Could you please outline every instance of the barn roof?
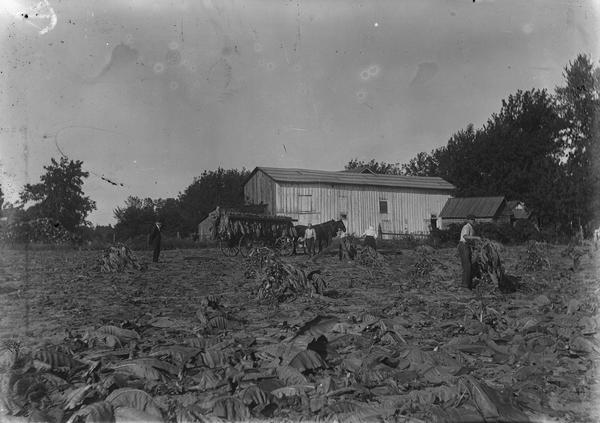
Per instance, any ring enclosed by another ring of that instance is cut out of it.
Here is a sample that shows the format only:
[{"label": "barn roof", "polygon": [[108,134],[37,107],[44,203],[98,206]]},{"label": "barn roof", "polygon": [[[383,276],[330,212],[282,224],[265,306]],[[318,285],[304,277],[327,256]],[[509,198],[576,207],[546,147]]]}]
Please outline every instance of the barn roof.
[{"label": "barn roof", "polygon": [[441,178],[437,177],[423,177],[392,175],[374,174],[350,172],[284,168],[262,167],[256,167],[251,174],[250,179],[258,170],[262,171],[276,182],[291,183],[314,183],[384,187],[425,189],[449,191],[456,189],[453,185]]},{"label": "barn roof", "polygon": [[452,198],[448,199],[439,216],[442,218],[447,218],[463,219],[471,214],[478,218],[490,218],[495,216],[503,211],[505,206],[505,199],[502,195],[497,197],[472,197]]},{"label": "barn roof", "polygon": [[370,168],[369,166],[361,166],[359,167],[358,167],[350,169],[346,169],[341,172],[354,173],[371,174],[375,174]]}]

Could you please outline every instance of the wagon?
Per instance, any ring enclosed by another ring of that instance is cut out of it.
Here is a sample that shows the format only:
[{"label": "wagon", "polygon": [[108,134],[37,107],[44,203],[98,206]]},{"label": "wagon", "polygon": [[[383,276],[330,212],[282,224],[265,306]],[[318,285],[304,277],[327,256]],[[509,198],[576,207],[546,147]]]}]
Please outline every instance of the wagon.
[{"label": "wagon", "polygon": [[290,217],[266,215],[229,211],[221,209],[215,217],[214,229],[220,248],[224,255],[232,257],[240,254],[244,257],[248,256],[252,248],[264,246],[271,248],[279,255],[291,255],[293,248],[294,219]]}]

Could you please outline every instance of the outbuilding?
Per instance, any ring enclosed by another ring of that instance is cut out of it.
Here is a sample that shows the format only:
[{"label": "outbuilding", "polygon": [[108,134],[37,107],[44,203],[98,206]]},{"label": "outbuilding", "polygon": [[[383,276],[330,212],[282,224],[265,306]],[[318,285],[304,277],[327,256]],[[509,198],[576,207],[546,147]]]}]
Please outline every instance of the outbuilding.
[{"label": "outbuilding", "polygon": [[457,224],[464,223],[469,215],[474,215],[476,222],[482,223],[487,222],[506,223],[510,223],[510,217],[505,213],[507,204],[504,196],[496,196],[494,197],[465,197],[449,198],[445,204],[440,214],[442,222],[442,228],[446,228],[451,224]]},{"label": "outbuilding", "polygon": [[253,170],[244,186],[244,194],[247,203],[264,204],[268,214],[289,216],[297,220],[298,224],[319,223],[332,219],[336,220],[341,219],[345,222],[349,233],[360,235],[371,225],[378,229],[384,238],[390,238],[403,234],[428,234],[432,224],[436,225],[437,217],[455,188],[452,184],[439,177],[421,177],[374,174],[366,169],[358,172],[279,168],[269,167],[258,167]]}]

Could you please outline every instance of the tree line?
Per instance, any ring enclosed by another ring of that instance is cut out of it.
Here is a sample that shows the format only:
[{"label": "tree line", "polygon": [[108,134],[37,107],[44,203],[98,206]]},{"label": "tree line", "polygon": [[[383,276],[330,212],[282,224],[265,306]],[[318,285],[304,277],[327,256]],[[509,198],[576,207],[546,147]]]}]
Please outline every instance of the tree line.
[{"label": "tree line", "polygon": [[566,234],[582,226],[588,231],[600,224],[599,206],[600,184],[600,152],[599,133],[600,111],[600,71],[587,55],[580,55],[564,68],[564,85],[556,87],[553,94],[544,89],[519,90],[502,101],[500,111],[493,114],[480,129],[471,124],[453,134],[446,144],[429,152],[421,152],[405,164],[352,160],[346,166],[347,170],[365,165],[377,173],[441,177],[456,186],[455,196],[504,196],[509,200],[521,200],[537,214],[540,226]]},{"label": "tree line", "polygon": [[[592,63],[590,57],[581,54],[564,68],[564,85],[555,88],[552,93],[544,89],[519,90],[502,101],[500,110],[492,115],[480,129],[469,124],[452,135],[446,144],[429,152],[421,152],[404,164],[351,159],[344,168],[351,169],[366,166],[376,173],[404,175],[441,177],[456,186],[455,196],[504,196],[509,200],[523,201],[538,217],[540,226],[562,233],[569,233],[582,226],[588,230],[600,224],[599,208],[600,204],[600,145],[599,141],[600,103],[600,69]],[[52,158],[38,184],[26,184],[21,192],[19,201],[15,205],[5,202],[0,185],[0,209],[3,217],[13,222],[49,218],[69,231],[79,233],[85,237],[99,237],[105,241],[130,239],[147,233],[152,221],[161,220],[167,235],[189,237],[196,232],[198,223],[217,206],[236,207],[244,204],[243,184],[250,173],[245,169],[226,169],[206,170],[175,198],[157,199],[129,196],[124,205],[114,210],[115,226],[93,228],[86,219],[97,206],[83,191],[83,182],[90,174],[82,169],[83,162],[62,157],[58,161]]]},{"label": "tree line", "polygon": [[83,193],[83,181],[90,174],[82,169],[83,162],[62,157],[59,161],[52,159],[50,165],[44,167],[45,172],[37,184],[27,184],[21,192],[19,201],[16,205],[6,204],[2,209],[3,193],[0,185],[0,207],[2,214],[15,224],[43,219],[49,219],[67,231],[78,234],[82,239],[96,239],[106,242],[123,241],[147,234],[154,221],[162,221],[164,233],[169,236],[191,237],[197,230],[198,223],[219,205],[225,207],[234,207],[244,204],[243,184],[250,172],[246,170],[228,169],[206,170],[175,198],[141,198],[134,196],[128,197],[123,206],[116,208],[113,212],[116,222],[114,226],[93,226],[86,220],[90,212],[96,209],[96,203]]}]

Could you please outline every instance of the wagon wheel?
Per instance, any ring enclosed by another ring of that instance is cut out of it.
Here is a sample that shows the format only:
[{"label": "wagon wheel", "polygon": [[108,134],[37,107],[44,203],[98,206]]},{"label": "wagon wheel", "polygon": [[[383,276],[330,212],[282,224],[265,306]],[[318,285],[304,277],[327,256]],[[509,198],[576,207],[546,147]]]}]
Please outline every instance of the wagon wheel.
[{"label": "wagon wheel", "polygon": [[279,255],[286,256],[291,255],[293,251],[293,241],[290,237],[282,236],[275,241],[274,247],[276,251]]},{"label": "wagon wheel", "polygon": [[237,246],[230,240],[219,240],[219,247],[223,254],[228,257],[232,257],[236,256],[239,252],[239,250]]},{"label": "wagon wheel", "polygon": [[253,247],[254,242],[253,241],[251,237],[247,236],[242,236],[242,237],[239,242],[239,250],[240,254],[244,257],[248,257],[249,254]]}]

